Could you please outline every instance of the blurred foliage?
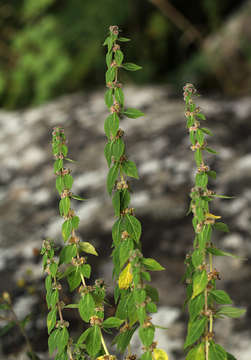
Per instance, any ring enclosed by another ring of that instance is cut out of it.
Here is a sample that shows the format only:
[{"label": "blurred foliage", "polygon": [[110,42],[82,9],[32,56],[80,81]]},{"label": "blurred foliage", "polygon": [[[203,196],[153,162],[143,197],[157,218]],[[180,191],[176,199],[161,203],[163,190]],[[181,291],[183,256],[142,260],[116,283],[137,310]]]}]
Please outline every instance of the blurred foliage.
[{"label": "blurred foliage", "polygon": [[[104,72],[104,50],[101,45],[110,24],[119,24],[124,31],[124,36],[129,35],[133,40],[127,47],[127,55],[145,68],[136,77],[136,81],[142,83],[146,82],[179,81],[190,68],[199,74],[208,72],[206,62],[202,60],[199,53],[196,59],[198,48],[194,44],[187,46],[182,45],[180,41],[183,33],[148,0],[93,0],[1,0],[0,7],[0,105],[6,108],[18,108],[42,103],[59,95],[103,84]],[[184,0],[171,1],[175,7],[198,28],[204,36],[217,29],[222,23],[226,15],[240,2],[236,0],[203,0],[199,2],[188,2]]]}]

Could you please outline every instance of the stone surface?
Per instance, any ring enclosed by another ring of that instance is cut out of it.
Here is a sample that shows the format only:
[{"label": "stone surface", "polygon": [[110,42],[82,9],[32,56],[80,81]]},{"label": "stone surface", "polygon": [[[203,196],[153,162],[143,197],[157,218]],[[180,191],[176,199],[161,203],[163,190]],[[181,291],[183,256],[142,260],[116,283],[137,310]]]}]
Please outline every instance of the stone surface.
[{"label": "stone surface", "polygon": [[[102,90],[87,94],[79,94],[63,97],[52,103],[33,109],[16,112],[0,112],[0,153],[1,161],[0,184],[0,274],[1,278],[0,291],[6,290],[12,293],[17,307],[26,303],[34,317],[28,328],[28,332],[41,358],[47,360],[46,349],[47,335],[45,325],[46,309],[39,251],[44,237],[51,237],[60,243],[60,231],[62,220],[58,215],[58,200],[52,168],[53,164],[50,146],[51,128],[56,125],[63,126],[68,139],[69,156],[78,162],[71,165],[74,179],[73,191],[89,200],[83,203],[75,201],[74,207],[81,219],[80,236],[85,241],[91,241],[102,255],[99,259],[88,257],[94,268],[94,276],[104,276],[107,282],[111,284],[111,228],[114,218],[110,199],[106,193],[105,182],[107,167],[103,154],[105,141],[103,123],[106,113]],[[188,193],[192,186],[195,167],[185,126],[183,111],[183,102],[175,97],[168,88],[156,86],[138,88],[128,87],[125,95],[127,106],[140,108],[146,114],[144,118],[122,120],[121,126],[125,131],[128,156],[137,163],[141,181],[132,181],[132,204],[143,226],[143,249],[145,256],[154,256],[167,270],[158,274],[153,274],[152,278],[160,293],[161,314],[166,309],[165,315],[159,317],[158,321],[163,321],[162,325],[170,327],[167,332],[166,345],[171,359],[183,359],[182,344],[184,340],[186,316],[181,312],[185,291],[181,279],[184,272],[184,256],[192,246],[193,233],[190,216],[186,217],[189,201]],[[248,308],[247,316],[237,320],[218,320],[216,327],[217,339],[241,360],[247,360],[250,334],[251,272],[250,266],[251,198],[250,182],[251,178],[251,98],[232,100],[203,97],[198,99],[203,111],[207,116],[206,126],[214,132],[214,137],[208,139],[210,146],[219,152],[218,157],[208,156],[210,167],[218,172],[217,181],[210,186],[218,193],[236,196],[230,200],[215,200],[211,212],[221,215],[230,228],[231,234],[215,234],[214,239],[225,251],[233,251],[240,259],[218,258],[214,265],[220,270],[222,279],[218,286],[229,291],[236,305]],[[0,349],[0,359],[13,359],[12,352],[19,352],[23,349],[23,340],[17,335],[5,337]],[[81,329],[81,324],[77,322],[77,313],[68,316],[74,323],[75,329]],[[29,296],[34,298],[35,302],[26,300]],[[18,360],[24,358],[20,353]],[[24,317],[28,311],[23,311]]]}]

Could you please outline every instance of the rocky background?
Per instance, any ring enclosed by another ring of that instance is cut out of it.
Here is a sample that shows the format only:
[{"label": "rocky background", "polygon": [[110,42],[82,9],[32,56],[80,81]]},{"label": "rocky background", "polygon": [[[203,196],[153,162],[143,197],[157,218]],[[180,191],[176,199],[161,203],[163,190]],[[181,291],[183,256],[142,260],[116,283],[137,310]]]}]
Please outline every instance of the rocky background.
[{"label": "rocky background", "polygon": [[[111,201],[106,192],[105,183],[107,167],[103,154],[105,141],[103,122],[106,115],[102,91],[65,96],[55,101],[37,108],[13,112],[0,111],[0,156],[1,160],[0,183],[0,292],[8,291],[12,296],[16,313],[21,319],[31,312],[31,321],[27,326],[28,334],[35,349],[43,360],[49,359],[47,353],[46,308],[40,249],[43,238],[50,237],[61,243],[60,232],[62,220],[58,213],[58,197],[56,192],[50,143],[52,126],[63,125],[68,140],[69,156],[78,162],[71,165],[74,179],[73,191],[89,200],[73,203],[81,221],[81,236],[84,241],[90,241],[97,247],[100,257],[95,259],[88,257],[93,267],[93,277],[103,276],[108,284],[108,291],[112,292],[111,265],[111,229],[114,219]],[[127,106],[139,108],[146,113],[145,117],[137,119],[126,119],[122,121],[129,157],[137,163],[140,176],[140,181],[133,181],[132,205],[143,226],[143,254],[156,258],[167,270],[152,276],[154,284],[160,292],[159,312],[153,320],[160,325],[168,327],[168,331],[160,330],[159,345],[167,350],[170,360],[184,359],[182,348],[186,330],[186,313],[181,311],[185,296],[185,288],[181,281],[184,271],[184,257],[192,246],[193,234],[190,216],[186,216],[189,202],[189,192],[193,184],[195,166],[185,126],[182,95],[177,96],[167,87],[137,87],[126,88]],[[229,292],[236,306],[247,307],[247,315],[238,320],[226,319],[217,321],[215,327],[218,342],[222,344],[240,360],[250,360],[251,348],[250,336],[251,304],[251,241],[251,186],[251,97],[245,97],[234,100],[203,95],[198,101],[207,117],[207,125],[215,135],[209,139],[210,146],[220,153],[208,157],[211,168],[217,171],[217,181],[212,181],[211,188],[219,194],[235,196],[232,200],[215,200],[211,211],[220,216],[229,225],[230,233],[214,233],[214,239],[221,249],[238,254],[242,259],[216,258],[215,265],[222,275],[217,287]],[[23,351],[25,343],[15,328],[1,339],[0,359],[26,359]],[[76,311],[70,309],[68,317],[77,332],[83,330]],[[136,338],[133,344],[138,347]]]}]

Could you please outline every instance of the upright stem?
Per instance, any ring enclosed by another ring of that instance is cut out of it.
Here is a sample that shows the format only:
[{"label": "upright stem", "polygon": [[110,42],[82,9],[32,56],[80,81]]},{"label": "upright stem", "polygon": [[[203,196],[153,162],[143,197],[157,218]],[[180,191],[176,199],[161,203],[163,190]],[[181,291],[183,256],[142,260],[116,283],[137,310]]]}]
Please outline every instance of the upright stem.
[{"label": "upright stem", "polygon": [[103,346],[105,353],[105,354],[109,356],[110,355],[106,345],[105,342],[104,337],[103,339],[103,335],[101,332],[101,342]]},{"label": "upright stem", "polygon": [[10,310],[14,320],[17,326],[19,327],[20,331],[25,339],[27,346],[32,358],[32,360],[35,360],[35,356],[30,342],[28,337],[24,329],[21,325],[12,307],[12,305],[10,309]]}]

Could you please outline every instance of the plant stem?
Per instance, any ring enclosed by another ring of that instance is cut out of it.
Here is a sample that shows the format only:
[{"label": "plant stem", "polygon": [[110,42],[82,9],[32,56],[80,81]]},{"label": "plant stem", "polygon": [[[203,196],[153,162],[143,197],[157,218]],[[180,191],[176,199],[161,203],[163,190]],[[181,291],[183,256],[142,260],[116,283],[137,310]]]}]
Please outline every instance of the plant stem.
[{"label": "plant stem", "polygon": [[102,332],[101,333],[101,340],[105,353],[105,354],[109,356],[110,355],[106,345],[105,342],[105,340],[104,340]]},{"label": "plant stem", "polygon": [[21,325],[11,305],[10,310],[13,317],[13,319],[18,327],[19,327],[21,333],[25,339],[27,346],[32,358],[32,360],[35,360],[35,357],[34,352],[31,345],[30,341],[24,329]]}]

